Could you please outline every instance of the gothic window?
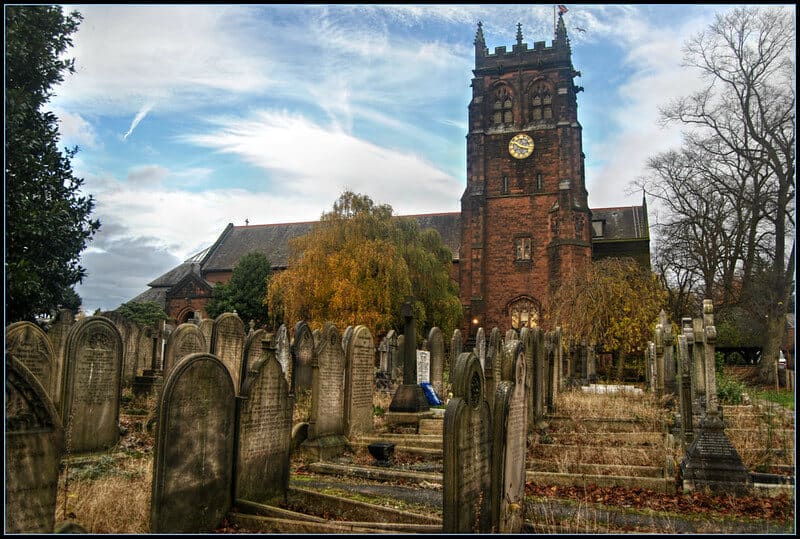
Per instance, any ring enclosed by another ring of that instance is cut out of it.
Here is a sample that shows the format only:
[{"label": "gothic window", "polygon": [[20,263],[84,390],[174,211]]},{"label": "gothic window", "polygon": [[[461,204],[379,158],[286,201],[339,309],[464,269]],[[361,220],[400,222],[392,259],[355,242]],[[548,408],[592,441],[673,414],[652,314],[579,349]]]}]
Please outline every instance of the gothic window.
[{"label": "gothic window", "polygon": [[496,126],[513,124],[513,113],[512,109],[513,105],[512,97],[506,86],[500,86],[495,92],[495,97],[493,103],[493,110],[492,123]]},{"label": "gothic window", "polygon": [[530,121],[536,121],[552,119],[553,115],[552,110],[552,94],[549,88],[545,85],[540,85],[533,88],[531,95],[530,110]]},{"label": "gothic window", "polygon": [[511,318],[511,326],[518,330],[524,327],[535,328],[538,324],[538,318],[539,314],[538,309],[534,303],[527,299],[520,299],[511,304],[509,308],[509,314]]},{"label": "gothic window", "polygon": [[514,239],[515,260],[520,261],[531,261],[531,237],[519,237]]}]

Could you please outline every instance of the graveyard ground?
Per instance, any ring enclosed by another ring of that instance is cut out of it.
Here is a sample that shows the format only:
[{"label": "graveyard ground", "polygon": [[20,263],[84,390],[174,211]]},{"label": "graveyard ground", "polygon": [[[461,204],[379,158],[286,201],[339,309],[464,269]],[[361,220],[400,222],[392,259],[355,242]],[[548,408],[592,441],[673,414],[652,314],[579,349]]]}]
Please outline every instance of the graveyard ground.
[{"label": "graveyard ground", "polygon": [[[792,533],[795,529],[795,500],[792,492],[775,495],[715,496],[700,492],[674,494],[635,486],[600,486],[588,481],[582,485],[543,484],[539,481],[528,481],[526,488],[527,531],[533,533]],[[154,398],[134,398],[127,391],[123,398],[121,420],[123,434],[118,445],[109,452],[88,457],[68,455],[64,462],[59,485],[56,521],[73,520],[92,533],[148,533],[153,453]],[[361,513],[343,510],[335,499],[345,499],[419,516],[421,522],[435,522],[442,517],[442,485],[434,479],[442,470],[441,453],[397,451],[391,469],[417,473],[417,479],[399,477],[381,481],[315,471],[314,463],[299,455],[292,460],[289,502],[283,508],[326,519],[333,523],[340,521],[375,521],[375,509]],[[560,400],[560,413],[567,413],[572,406],[575,414],[586,414],[586,406],[595,410],[608,408],[600,395],[591,396],[581,395],[576,406]],[[348,452],[338,460],[338,464],[365,467],[375,464],[364,446]],[[265,530],[245,520],[226,522],[216,531],[224,533],[245,533]],[[376,394],[375,425],[378,431],[388,432],[380,412],[389,407],[385,395]],[[308,502],[305,491],[327,494],[326,501]],[[406,531],[430,531],[430,525],[407,524]],[[564,398],[575,397],[575,391],[564,392]],[[334,527],[327,533],[346,533]],[[741,381],[750,382],[746,376],[738,376]],[[302,406],[295,417],[303,416]],[[753,394],[760,388],[748,388]],[[590,404],[597,398],[597,406]]]}]

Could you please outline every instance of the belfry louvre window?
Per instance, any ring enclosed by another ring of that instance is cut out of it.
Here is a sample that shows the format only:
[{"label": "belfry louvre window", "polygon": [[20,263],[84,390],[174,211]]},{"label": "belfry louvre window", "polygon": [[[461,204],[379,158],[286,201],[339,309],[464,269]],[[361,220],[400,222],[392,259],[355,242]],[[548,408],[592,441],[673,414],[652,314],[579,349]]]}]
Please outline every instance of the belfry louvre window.
[{"label": "belfry louvre window", "polygon": [[531,96],[530,119],[533,121],[538,121],[544,119],[552,119],[552,94],[547,86],[539,86],[534,89]]},{"label": "belfry louvre window", "polygon": [[515,260],[519,261],[524,260],[531,260],[531,237],[520,237],[514,239]]},{"label": "belfry louvre window", "polygon": [[513,103],[511,95],[506,86],[502,86],[495,91],[495,98],[493,102],[493,114],[492,119],[493,125],[513,124],[513,111],[512,113]]}]

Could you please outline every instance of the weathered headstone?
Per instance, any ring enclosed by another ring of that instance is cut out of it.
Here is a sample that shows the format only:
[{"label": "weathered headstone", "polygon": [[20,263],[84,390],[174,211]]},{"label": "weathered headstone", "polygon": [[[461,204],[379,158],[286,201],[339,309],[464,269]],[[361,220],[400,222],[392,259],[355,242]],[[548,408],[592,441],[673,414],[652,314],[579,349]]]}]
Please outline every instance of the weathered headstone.
[{"label": "weathered headstone", "polygon": [[276,356],[276,343],[271,334],[264,334],[263,329],[255,330],[254,335],[260,334],[265,338],[258,342],[262,353],[257,357],[251,352],[247,363],[248,368],[239,397],[237,475],[236,498],[272,505],[280,501],[285,502],[289,484],[293,403],[284,373]]},{"label": "weathered headstone", "polygon": [[291,389],[296,395],[303,391],[310,390],[312,385],[312,376],[313,372],[312,365],[315,361],[315,348],[313,335],[311,330],[307,323],[300,321],[294,327],[294,336],[291,347],[292,365],[292,380]]},{"label": "weathered headstone", "polygon": [[512,328],[511,328],[506,331],[504,341],[509,342],[513,340],[519,340],[519,337],[516,330]]},{"label": "weathered headstone", "polygon": [[207,352],[211,354],[212,337],[214,325],[214,320],[210,319],[203,319],[198,322],[198,327],[203,334],[208,347]]},{"label": "weathered headstone", "polygon": [[312,398],[308,436],[304,445],[311,449],[318,458],[322,460],[339,456],[345,447],[344,430],[344,415],[345,355],[341,345],[341,337],[334,324],[327,322],[321,332],[319,343],[315,350],[316,358],[312,366]]},{"label": "weathered headstone", "polygon": [[57,368],[51,343],[46,333],[35,324],[25,321],[13,323],[6,328],[6,352],[11,354],[26,367],[36,377],[47,392],[52,400],[56,394],[55,385]]},{"label": "weathered headstone", "polygon": [[236,394],[229,368],[213,355],[202,353],[187,356],[174,366],[164,382],[160,399],[154,455],[150,521],[150,533],[187,533],[210,532],[217,528],[232,506],[235,417],[235,402]]},{"label": "weathered headstone", "polygon": [[481,368],[485,370],[486,347],[486,343],[485,332],[483,327],[479,327],[476,333],[475,342],[474,353],[478,358],[481,364]]},{"label": "weathered headstone", "polygon": [[525,346],[520,341],[512,340],[504,344],[504,379],[498,383],[493,413],[494,443],[494,455],[492,479],[493,483],[493,513],[496,519],[496,532],[501,533],[521,533],[524,523],[524,496],[527,443],[527,417],[526,360]]},{"label": "weathered headstone", "polygon": [[673,332],[672,325],[667,318],[666,313],[659,317],[663,328],[664,354],[664,392],[677,393],[677,382],[675,354],[674,355],[675,336]]},{"label": "weathered headstone", "polygon": [[163,365],[163,375],[165,379],[169,372],[182,358],[195,353],[207,353],[208,347],[203,334],[195,324],[189,323],[185,323],[180,325],[168,336],[165,349]]},{"label": "weathered headstone", "polygon": [[654,340],[656,368],[656,396],[659,398],[663,396],[664,392],[664,329],[662,323],[657,323],[654,332]]},{"label": "weathered headstone", "polygon": [[58,413],[48,392],[33,373],[7,350],[5,360],[6,411],[5,420],[5,450],[6,456],[5,479],[5,532],[10,534],[25,533],[53,533],[55,514],[60,462],[64,447],[63,429]]},{"label": "weathered headstone", "polygon": [[73,313],[67,309],[61,309],[57,315],[47,334],[53,350],[55,363],[55,380],[54,384],[55,390],[53,400],[56,407],[60,412],[62,399],[61,396],[62,381],[66,347],[66,342],[69,331],[75,322]]},{"label": "weathered headstone", "polygon": [[691,360],[688,349],[688,342],[689,335],[686,333],[678,335],[678,360],[680,369],[679,400],[681,437],[684,445],[689,445],[693,439],[693,414],[691,370]]},{"label": "weathered headstone", "polygon": [[292,366],[290,342],[288,329],[283,323],[278,329],[276,336],[276,354],[291,392]]},{"label": "weathered headstone", "polygon": [[430,383],[430,352],[426,350],[416,350],[416,359],[417,383],[420,384],[426,382]]},{"label": "weathered headstone", "polygon": [[692,345],[690,349],[692,356],[692,375],[694,382],[693,387],[695,404],[698,412],[702,412],[705,408],[706,401],[705,358],[703,342],[704,340],[703,321],[700,317],[692,319],[692,328],[693,336]]},{"label": "weathered headstone", "polygon": [[115,311],[102,314],[107,318],[112,321],[120,333],[123,345],[123,365],[122,369],[123,375],[123,385],[130,385],[137,373],[139,365],[137,352],[140,330],[139,326]]},{"label": "weathered headstone", "polygon": [[494,409],[494,398],[497,385],[501,378],[502,364],[500,334],[499,330],[496,326],[490,333],[490,337],[485,353],[485,358],[483,363],[485,388],[485,395],[491,411]]},{"label": "weathered headstone", "polygon": [[428,340],[428,346],[430,353],[430,381],[437,395],[442,395],[443,387],[443,378],[445,358],[444,338],[441,329],[434,327],[429,331]]},{"label": "weathered headstone", "polygon": [[492,494],[492,449],[493,434],[491,413],[485,398],[483,369],[474,353],[461,353],[453,368],[453,395],[446,407],[444,421],[443,448],[444,461],[443,474],[443,533],[493,533]]},{"label": "weathered headstone", "polygon": [[405,371],[404,366],[405,342],[406,340],[404,335],[399,335],[396,340],[397,344],[397,350],[394,356],[394,361],[391,375],[393,384],[402,385],[405,377],[404,373]]},{"label": "weathered headstone", "polygon": [[373,426],[374,365],[375,349],[371,333],[366,326],[360,325],[355,327],[350,338],[346,358],[345,399],[345,431],[348,437],[352,437],[372,433]]},{"label": "weathered headstone", "polygon": [[230,370],[236,390],[239,391],[242,366],[244,358],[245,328],[243,322],[236,313],[223,313],[214,320],[211,348],[212,354],[222,361]]},{"label": "weathered headstone", "polygon": [[119,332],[110,320],[100,316],[86,317],[74,325],[68,335],[62,389],[62,421],[70,441],[69,451],[79,453],[108,448],[116,444],[119,438],[119,407],[122,385],[122,342]]},{"label": "weathered headstone", "polygon": [[345,352],[349,349],[349,344],[354,328],[353,326],[347,326],[344,331],[342,335],[342,348]]},{"label": "weathered headstone", "polygon": [[321,341],[322,333],[320,329],[315,329],[312,331],[312,335],[314,343],[315,348],[319,346]]},{"label": "weathered headstone", "polygon": [[463,346],[463,342],[460,330],[459,329],[455,329],[451,338],[449,354],[446,369],[448,375],[452,380],[452,371],[458,358],[462,352]]},{"label": "weathered headstone", "polygon": [[387,346],[387,362],[385,366],[382,365],[381,369],[389,372],[391,378],[395,366],[402,360],[398,351],[398,337],[396,331],[392,329],[386,335],[385,339]]},{"label": "weathered headstone", "polygon": [[136,352],[136,358],[131,362],[136,365],[137,373],[140,366],[144,369],[152,369],[154,362],[154,348],[158,345],[154,343],[154,339],[158,339],[153,327],[143,327],[138,333]]}]

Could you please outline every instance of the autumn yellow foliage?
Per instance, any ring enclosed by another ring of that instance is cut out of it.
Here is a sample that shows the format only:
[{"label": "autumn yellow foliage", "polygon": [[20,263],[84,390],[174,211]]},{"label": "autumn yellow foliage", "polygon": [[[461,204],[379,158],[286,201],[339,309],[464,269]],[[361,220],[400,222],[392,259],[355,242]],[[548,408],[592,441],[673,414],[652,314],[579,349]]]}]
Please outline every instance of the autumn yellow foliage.
[{"label": "autumn yellow foliage", "polygon": [[393,328],[402,328],[401,307],[406,298],[413,295],[418,334],[435,325],[447,334],[460,323],[461,311],[457,284],[450,278],[452,255],[435,230],[421,230],[414,219],[393,216],[391,206],[375,204],[369,197],[347,191],[341,195],[330,212],[325,213],[308,234],[290,241],[289,268],[271,279],[265,301],[271,313],[277,313],[278,321],[290,326],[303,319],[314,328],[321,328],[326,321],[334,322],[340,329],[361,324],[366,325],[377,336]]}]

